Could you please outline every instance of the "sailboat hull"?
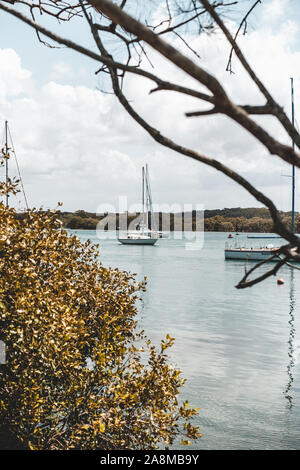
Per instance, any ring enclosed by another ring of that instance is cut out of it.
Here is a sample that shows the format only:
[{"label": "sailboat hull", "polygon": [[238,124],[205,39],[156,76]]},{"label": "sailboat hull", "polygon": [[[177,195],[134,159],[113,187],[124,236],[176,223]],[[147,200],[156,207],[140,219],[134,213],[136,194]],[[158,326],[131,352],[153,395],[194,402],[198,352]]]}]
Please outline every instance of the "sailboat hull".
[{"label": "sailboat hull", "polygon": [[118,238],[119,242],[123,244],[130,245],[154,245],[157,241],[157,239],[155,238],[138,238],[134,239],[126,238]]},{"label": "sailboat hull", "polygon": [[[274,249],[252,249],[254,250],[248,249],[225,249],[225,259],[229,259],[242,260],[259,261],[264,260],[268,258],[274,254]],[[271,260],[274,261],[278,261],[280,257],[275,257]]]}]

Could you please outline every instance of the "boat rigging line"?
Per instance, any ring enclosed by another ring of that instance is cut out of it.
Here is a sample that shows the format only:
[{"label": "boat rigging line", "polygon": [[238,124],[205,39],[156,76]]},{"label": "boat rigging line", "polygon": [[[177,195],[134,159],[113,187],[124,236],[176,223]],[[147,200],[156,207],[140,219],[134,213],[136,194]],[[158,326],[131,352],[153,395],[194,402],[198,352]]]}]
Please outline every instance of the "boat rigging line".
[{"label": "boat rigging line", "polygon": [[[4,137],[5,143],[3,147],[6,156],[5,161],[5,173],[6,185],[8,185],[8,162],[10,150],[14,157],[18,174],[25,203],[26,209],[29,210],[29,207],[23,181],[21,174],[19,165],[13,141],[10,130],[8,125],[8,121],[5,121],[5,128]],[[6,204],[8,207],[8,194],[6,194]],[[11,147],[9,147],[9,142],[10,140]]]}]

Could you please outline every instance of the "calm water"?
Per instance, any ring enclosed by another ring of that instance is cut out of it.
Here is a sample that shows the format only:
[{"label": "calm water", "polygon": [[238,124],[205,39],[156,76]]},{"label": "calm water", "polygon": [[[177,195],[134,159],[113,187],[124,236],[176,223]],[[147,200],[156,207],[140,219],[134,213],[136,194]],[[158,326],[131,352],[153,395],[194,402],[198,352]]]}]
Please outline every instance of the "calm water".
[{"label": "calm water", "polygon": [[[155,343],[168,333],[176,339],[171,358],[188,380],[180,396],[201,409],[197,421],[204,435],[193,448],[202,449],[300,449],[300,272],[286,267],[278,275],[286,280],[284,286],[278,286],[274,277],[252,288],[240,291],[233,287],[243,275],[244,263],[239,261],[225,261],[223,253],[226,233],[206,233],[203,249],[196,251],[185,250],[185,240],[161,239],[156,247],[119,245],[117,240],[100,240],[101,260],[105,266],[119,267],[137,274],[138,279],[148,276],[148,285],[140,315],[140,325]],[[94,231],[75,231],[80,238],[99,242]]]}]

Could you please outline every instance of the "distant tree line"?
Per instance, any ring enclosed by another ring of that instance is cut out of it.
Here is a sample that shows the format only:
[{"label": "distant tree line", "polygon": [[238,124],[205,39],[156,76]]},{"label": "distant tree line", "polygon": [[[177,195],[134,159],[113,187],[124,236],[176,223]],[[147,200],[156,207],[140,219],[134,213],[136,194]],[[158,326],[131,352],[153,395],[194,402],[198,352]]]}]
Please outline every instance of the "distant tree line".
[{"label": "distant tree line", "polygon": [[[263,208],[238,208],[230,208],[207,210],[204,211],[204,231],[234,232],[272,232],[273,228],[273,222],[267,209]],[[108,214],[97,215],[96,213],[89,212],[82,210],[78,210],[74,212],[59,212],[59,216],[65,228],[95,230],[99,222],[104,220]],[[183,227],[184,213],[174,214],[169,214],[170,220],[170,231],[179,230]],[[156,216],[157,225],[159,230],[163,230],[162,221],[166,214],[159,212]],[[291,212],[281,212],[282,221],[289,226],[291,219]],[[138,223],[139,214],[128,214],[128,225],[136,220]],[[295,221],[295,229],[298,234],[300,231],[300,214],[296,214]],[[196,231],[196,211],[192,211],[192,229]],[[120,215],[116,213],[116,228],[119,228]],[[108,224],[103,226],[108,230]],[[179,223],[181,217],[182,224]],[[148,218],[151,220],[150,213]]]}]

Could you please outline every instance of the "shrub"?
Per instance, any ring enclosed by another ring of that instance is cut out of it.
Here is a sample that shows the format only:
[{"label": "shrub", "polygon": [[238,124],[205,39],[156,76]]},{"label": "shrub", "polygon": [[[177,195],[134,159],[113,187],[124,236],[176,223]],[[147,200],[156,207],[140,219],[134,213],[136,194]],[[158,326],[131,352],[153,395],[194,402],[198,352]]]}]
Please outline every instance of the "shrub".
[{"label": "shrub", "polygon": [[78,238],[61,229],[55,213],[30,211],[17,219],[15,211],[0,204],[0,339],[6,343],[6,365],[0,366],[0,408],[1,436],[15,436],[20,445],[32,449],[154,449],[163,444],[171,445],[176,437],[185,435],[184,441],[200,437],[199,430],[191,424],[190,418],[198,412],[186,403],[178,404],[178,392],[184,381],[179,370],[169,364],[165,350],[172,345],[174,339],[167,336],[156,349],[142,333],[137,332],[136,305],[141,292],[145,291],[145,282],[137,283],[131,274],[102,266],[99,261],[98,247],[89,242],[81,243]]}]

